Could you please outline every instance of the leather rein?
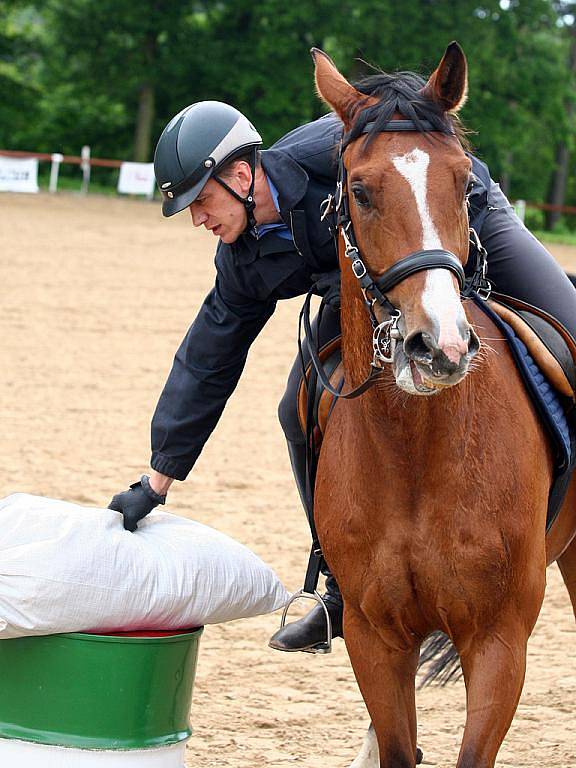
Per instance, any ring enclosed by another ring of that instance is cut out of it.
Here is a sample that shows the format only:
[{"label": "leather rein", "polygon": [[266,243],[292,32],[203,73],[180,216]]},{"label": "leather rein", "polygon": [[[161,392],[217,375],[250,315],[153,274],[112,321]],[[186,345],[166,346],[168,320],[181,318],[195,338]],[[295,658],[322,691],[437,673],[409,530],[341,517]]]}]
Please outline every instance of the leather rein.
[{"label": "leather rein", "polygon": [[[491,291],[491,286],[486,277],[487,269],[487,253],[474,229],[470,228],[470,256],[474,254],[474,271],[470,277],[466,278],[463,266],[456,255],[444,249],[429,249],[413,252],[396,262],[383,273],[375,278],[369,272],[360,254],[350,214],[347,184],[347,173],[343,160],[343,147],[341,142],[338,160],[338,177],[335,195],[330,194],[321,207],[321,220],[333,213],[336,217],[335,239],[338,251],[340,234],[344,244],[344,255],[351,263],[351,269],[359,284],[373,329],[372,341],[373,357],[367,378],[357,387],[350,392],[344,393],[332,387],[318,354],[319,344],[318,334],[314,340],[310,320],[310,306],[312,290],[307,295],[300,317],[303,324],[311,361],[324,388],[336,398],[351,399],[359,396],[372,386],[381,375],[385,364],[392,363],[397,342],[402,338],[397,326],[402,312],[387,298],[386,293],[405,279],[418,272],[438,268],[447,269],[455,275],[458,281],[462,298],[467,298],[476,293],[486,301]],[[420,121],[420,128],[411,120],[391,120],[379,131],[383,132],[416,131],[432,132],[436,130],[429,121]],[[375,306],[381,308],[390,318],[380,322],[377,318],[374,310]],[[361,134],[366,134],[371,131],[373,123],[367,123]]]}]

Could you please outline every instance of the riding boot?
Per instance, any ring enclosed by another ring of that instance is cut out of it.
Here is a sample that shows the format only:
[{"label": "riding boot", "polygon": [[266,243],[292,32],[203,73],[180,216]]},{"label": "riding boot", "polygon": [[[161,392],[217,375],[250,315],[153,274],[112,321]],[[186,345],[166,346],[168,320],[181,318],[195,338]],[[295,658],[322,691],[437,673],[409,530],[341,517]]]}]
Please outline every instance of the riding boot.
[{"label": "riding boot", "polygon": [[[276,632],[269,641],[269,646],[275,649],[285,651],[308,651],[319,645],[326,643],[327,639],[327,622],[324,609],[320,604],[316,604],[308,614],[299,620],[286,625]],[[342,623],[343,603],[341,594],[336,581],[325,562],[323,562],[322,572],[326,577],[326,591],[323,597],[332,625],[332,637],[342,637]],[[287,443],[292,467],[300,497],[310,522],[313,513],[308,507],[306,489],[306,445],[289,441]]]}]

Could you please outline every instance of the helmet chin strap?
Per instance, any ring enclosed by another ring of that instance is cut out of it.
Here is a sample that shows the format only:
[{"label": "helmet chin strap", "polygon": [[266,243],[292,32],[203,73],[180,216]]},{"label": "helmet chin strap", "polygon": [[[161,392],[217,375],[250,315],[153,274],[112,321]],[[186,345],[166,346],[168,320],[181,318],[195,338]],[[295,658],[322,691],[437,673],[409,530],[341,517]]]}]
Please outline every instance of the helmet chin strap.
[{"label": "helmet chin strap", "polygon": [[217,175],[211,177],[226,190],[230,194],[236,199],[243,204],[247,214],[247,225],[246,230],[253,230],[256,226],[256,222],[254,214],[255,206],[254,193],[256,161],[256,148],[252,147],[250,162],[251,174],[251,182],[248,194],[245,198],[241,196]]}]

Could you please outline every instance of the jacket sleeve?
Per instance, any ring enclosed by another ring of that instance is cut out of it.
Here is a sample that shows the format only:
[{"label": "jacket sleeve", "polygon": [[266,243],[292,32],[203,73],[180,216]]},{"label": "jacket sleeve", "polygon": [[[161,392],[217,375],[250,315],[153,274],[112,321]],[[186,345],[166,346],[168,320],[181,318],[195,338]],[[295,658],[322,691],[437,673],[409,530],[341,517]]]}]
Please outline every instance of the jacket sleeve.
[{"label": "jacket sleeve", "polygon": [[274,311],[276,302],[257,300],[224,289],[221,279],[217,279],[215,286],[206,298],[197,316],[176,353],[172,368],[158,402],[151,424],[152,459],[151,465],[156,471],[179,480],[185,479],[199,456],[205,443],[219,420],[227,400],[234,390],[244,367],[250,346]]}]

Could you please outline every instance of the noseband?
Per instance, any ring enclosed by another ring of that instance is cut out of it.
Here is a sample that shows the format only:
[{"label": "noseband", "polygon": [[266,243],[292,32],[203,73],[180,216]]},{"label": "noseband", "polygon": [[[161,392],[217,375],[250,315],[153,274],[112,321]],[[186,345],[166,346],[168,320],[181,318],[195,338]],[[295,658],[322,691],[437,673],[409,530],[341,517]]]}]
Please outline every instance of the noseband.
[{"label": "noseband", "polygon": [[[474,270],[470,278],[466,278],[463,266],[455,254],[445,249],[426,249],[411,253],[401,259],[376,278],[372,277],[361,257],[351,220],[347,188],[347,173],[343,160],[343,148],[341,143],[338,160],[338,177],[335,195],[329,195],[321,206],[321,220],[325,219],[329,214],[336,214],[336,239],[340,233],[344,243],[344,256],[351,261],[352,271],[359,283],[370,318],[373,330],[373,357],[370,374],[362,384],[351,392],[344,394],[332,388],[326,377],[313,344],[308,345],[313,364],[324,387],[336,397],[351,398],[362,394],[382,371],[384,364],[393,362],[396,343],[401,337],[397,327],[401,314],[385,294],[408,277],[419,272],[432,269],[447,269],[457,278],[461,295],[464,299],[475,293],[485,300],[490,294],[491,286],[486,277],[487,267],[487,253],[474,229],[470,228],[470,240],[475,258]],[[411,120],[390,120],[379,132],[421,131],[432,132],[438,130],[428,121],[421,121],[419,127]],[[381,323],[377,318],[374,309],[377,305],[390,317]],[[312,339],[309,317],[304,316],[304,325],[307,338]],[[361,134],[370,133],[374,123],[367,123]]]}]

